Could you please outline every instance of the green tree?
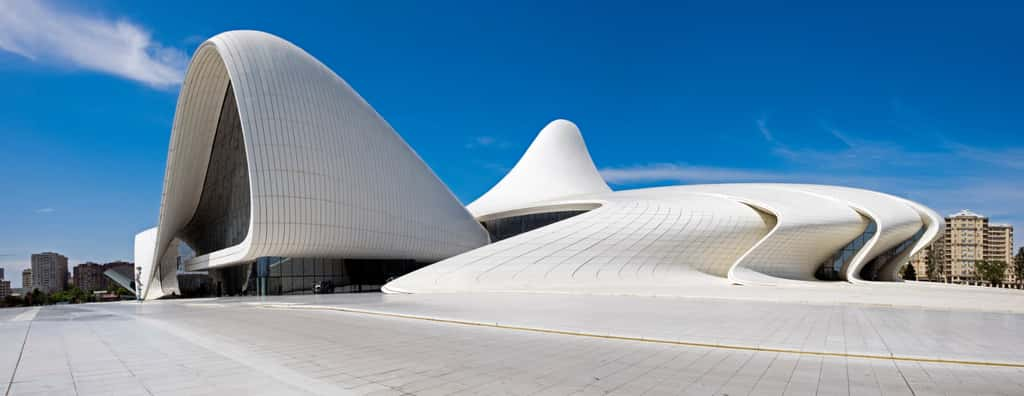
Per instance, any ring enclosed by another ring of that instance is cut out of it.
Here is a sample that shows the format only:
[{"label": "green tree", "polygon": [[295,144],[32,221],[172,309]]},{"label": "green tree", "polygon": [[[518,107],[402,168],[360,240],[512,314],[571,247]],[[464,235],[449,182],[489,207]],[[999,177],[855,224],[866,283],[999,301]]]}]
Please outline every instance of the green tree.
[{"label": "green tree", "polygon": [[926,253],[925,261],[926,265],[926,275],[929,280],[934,281],[940,281],[943,277],[943,267],[940,262],[938,252],[939,250],[936,245],[931,245]]},{"label": "green tree", "polygon": [[912,264],[907,264],[904,268],[902,272],[902,278],[905,280],[917,280],[916,270]]},{"label": "green tree", "polygon": [[37,288],[34,288],[32,293],[28,295],[28,305],[45,305],[49,303],[48,296]]},{"label": "green tree", "polygon": [[980,260],[975,263],[975,271],[977,275],[981,280],[989,282],[992,285],[1000,285],[1004,279],[1007,263],[1000,261],[992,261]]},{"label": "green tree", "polygon": [[52,302],[66,302],[74,304],[89,302],[93,296],[89,293],[77,287],[71,287],[69,289],[53,293],[50,297]]},{"label": "green tree", "polygon": [[1024,247],[1020,247],[1014,259],[1014,266],[1013,270],[1015,274],[1017,281],[1018,285],[1024,283]]},{"label": "green tree", "polygon": [[937,280],[938,275],[937,272],[936,263],[931,253],[932,248],[926,253],[925,260],[926,272],[926,276],[929,280],[933,281]]},{"label": "green tree", "polygon": [[976,278],[980,281],[984,281],[988,273],[988,265],[987,261],[983,260],[978,260],[974,262],[974,274]]},{"label": "green tree", "polygon": [[9,295],[3,299],[2,305],[5,307],[14,307],[21,306],[25,304],[24,300],[21,297]]},{"label": "green tree", "polygon": [[119,296],[122,296],[131,294],[131,291],[123,287],[119,286],[117,286],[117,287],[111,290],[110,291],[110,292]]},{"label": "green tree", "polygon": [[48,297],[49,303],[53,303],[66,302],[68,301],[68,293],[62,290],[51,293]]}]

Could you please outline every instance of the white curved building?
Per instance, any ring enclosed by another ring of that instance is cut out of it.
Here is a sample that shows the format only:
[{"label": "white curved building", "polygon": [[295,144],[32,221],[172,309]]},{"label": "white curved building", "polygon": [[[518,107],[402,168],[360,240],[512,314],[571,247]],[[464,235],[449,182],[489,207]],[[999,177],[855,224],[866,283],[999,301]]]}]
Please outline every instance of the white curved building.
[{"label": "white curved building", "polygon": [[[276,36],[254,31],[233,31],[214,36],[199,47],[192,58],[179,97],[171,137],[158,225],[154,233],[136,238],[137,265],[144,269],[142,295],[150,299],[176,292],[173,241],[181,240],[198,255],[183,265],[189,270],[241,269],[213,272],[223,284],[247,284],[258,258],[312,258],[362,260],[400,260],[426,264],[487,244],[487,234],[456,198],[396,132],[345,81],[300,48]],[[332,269],[303,270],[301,286],[278,285],[281,290],[310,288],[309,282],[344,277],[344,263],[319,261],[308,264]],[[293,265],[277,265],[285,274]],[[369,261],[354,265],[376,265]]]},{"label": "white curved building", "polygon": [[561,119],[547,125],[508,175],[466,208],[402,139],[343,79],[301,49],[278,37],[256,31],[232,31],[210,38],[196,50],[182,86],[174,120],[157,227],[136,235],[135,250],[142,298],[151,299],[180,293],[176,278],[179,271],[209,271],[219,293],[281,294],[304,291],[319,283],[380,285],[394,276],[406,274],[383,287],[389,292],[532,291],[580,293],[667,294],[692,283],[717,282],[770,284],[830,280],[855,282],[894,280],[909,256],[941,236],[942,218],[919,204],[878,192],[831,186],[776,184],[699,185],[612,191],[596,169],[577,126]]},{"label": "white curved building", "polygon": [[943,221],[937,214],[921,205],[894,196],[866,190],[831,186],[788,184],[728,184],[664,187],[612,192],[601,179],[574,124],[559,119],[546,126],[514,168],[496,186],[467,207],[491,234],[491,244],[433,264],[388,283],[383,290],[394,293],[482,291],[489,292],[535,292],[670,295],[696,283],[725,282],[744,284],[773,284],[830,280],[856,282],[898,280],[897,273],[911,255],[939,237]]}]

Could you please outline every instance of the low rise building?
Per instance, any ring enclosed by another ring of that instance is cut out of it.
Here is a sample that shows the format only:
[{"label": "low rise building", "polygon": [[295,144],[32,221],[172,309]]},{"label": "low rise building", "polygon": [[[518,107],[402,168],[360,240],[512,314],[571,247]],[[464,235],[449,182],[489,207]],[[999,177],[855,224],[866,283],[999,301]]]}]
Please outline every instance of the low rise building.
[{"label": "low rise building", "polygon": [[104,270],[104,266],[93,262],[88,262],[74,266],[73,273],[74,285],[84,291],[90,292],[100,290],[106,290],[109,284],[108,280],[103,274]]}]

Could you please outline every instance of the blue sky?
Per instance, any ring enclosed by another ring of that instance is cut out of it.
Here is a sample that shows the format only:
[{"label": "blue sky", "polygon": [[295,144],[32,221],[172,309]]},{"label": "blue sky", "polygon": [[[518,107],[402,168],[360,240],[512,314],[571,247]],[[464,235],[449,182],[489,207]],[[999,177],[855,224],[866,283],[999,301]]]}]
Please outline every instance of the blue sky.
[{"label": "blue sky", "polygon": [[1024,226],[1024,92],[1023,9],[1013,3],[905,4],[857,2],[855,7],[822,6],[820,2],[774,4],[718,2],[682,3],[521,2],[503,6],[473,2],[362,2],[196,1],[150,2],[97,0],[87,1],[7,1],[0,4],[0,167],[0,258],[10,277],[28,264],[30,253],[52,249],[68,256],[72,263],[132,258],[133,234],[155,224],[177,91],[189,54],[206,38],[222,31],[247,28],[271,32],[298,44],[342,76],[382,114],[465,203],[483,193],[511,167],[539,129],[555,117],[578,123],[602,172],[616,189],[653,185],[746,181],[816,182],[870,188],[912,198],[946,214],[968,207],[998,221]]}]

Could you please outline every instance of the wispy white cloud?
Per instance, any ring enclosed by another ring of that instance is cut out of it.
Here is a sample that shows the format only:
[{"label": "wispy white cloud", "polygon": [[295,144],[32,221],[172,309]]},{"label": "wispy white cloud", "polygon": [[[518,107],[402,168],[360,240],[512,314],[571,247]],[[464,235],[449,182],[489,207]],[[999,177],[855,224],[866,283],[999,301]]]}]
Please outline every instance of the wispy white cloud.
[{"label": "wispy white cloud", "polygon": [[823,123],[821,127],[823,131],[838,141],[842,147],[838,149],[822,149],[796,148],[792,147],[776,137],[772,130],[768,127],[767,116],[763,115],[755,121],[758,130],[766,141],[770,143],[771,151],[774,155],[795,164],[842,169],[871,168],[888,165],[904,165],[909,162],[916,165],[932,159],[931,156],[923,156],[919,153],[913,153],[891,142],[879,142],[863,140],[850,136],[838,129]]},{"label": "wispy white cloud", "polygon": [[189,35],[181,41],[184,45],[194,46],[199,44],[205,41],[207,37],[200,35]]},{"label": "wispy white cloud", "polygon": [[153,40],[149,32],[139,25],[123,20],[112,20],[94,16],[79,14],[67,9],[62,9],[49,1],[39,0],[14,1],[0,1],[0,50],[14,53],[39,63],[78,68],[106,73],[136,81],[155,87],[168,87],[178,85],[182,80],[187,60],[186,54],[178,49],[165,46]]},{"label": "wispy white cloud", "polygon": [[498,140],[494,138],[489,136],[481,136],[475,138],[475,143],[482,146],[487,146],[492,145]]},{"label": "wispy white cloud", "polygon": [[763,116],[756,120],[757,127],[766,141],[770,142],[774,142],[774,136],[771,130],[767,126],[767,117]]},{"label": "wispy white cloud", "polygon": [[741,169],[712,167],[670,163],[654,163],[656,164],[639,165],[620,167],[607,167],[600,169],[601,176],[609,183],[624,185],[671,181],[684,183],[695,182],[723,182],[780,180],[787,179],[786,175],[776,173]]},{"label": "wispy white cloud", "polygon": [[690,183],[767,182],[805,183],[836,185],[868,189],[893,194],[920,202],[943,214],[949,214],[962,209],[971,209],[989,216],[995,222],[1005,222],[1024,226],[1024,214],[1017,212],[1020,202],[1024,202],[1024,191],[998,177],[947,178],[940,174],[929,177],[897,176],[886,174],[864,174],[833,171],[829,169],[807,172],[775,172],[725,167],[696,166],[681,164],[660,163],[656,164],[621,167],[606,167],[599,171],[609,184],[624,186],[641,186],[663,182]]},{"label": "wispy white cloud", "polygon": [[1024,147],[1010,147],[999,150],[995,150],[976,147],[960,143],[948,143],[947,146],[953,154],[961,158],[988,164],[1000,167],[1013,169],[1017,170],[1024,169]]},{"label": "wispy white cloud", "polygon": [[777,156],[794,164],[852,171],[863,171],[926,170],[947,177],[951,176],[949,172],[968,175],[975,174],[987,175],[1007,171],[1018,171],[1024,168],[1024,147],[1007,147],[997,150],[989,149],[956,142],[947,142],[929,150],[914,150],[894,142],[862,139],[848,134],[834,128],[827,128],[827,132],[841,142],[843,147],[836,149],[795,149],[776,141],[771,151]]},{"label": "wispy white cloud", "polygon": [[1002,222],[1010,218],[1024,221],[1024,215],[1018,212],[1020,202],[1024,202],[1024,190],[996,178],[951,180],[949,184],[943,186],[937,185],[926,188],[912,188],[908,191],[908,195],[913,195],[917,198],[930,201],[936,210],[940,210],[948,214],[961,209],[970,209],[989,216],[995,222]]},{"label": "wispy white cloud", "polygon": [[823,126],[824,131],[841,143],[841,147],[833,149],[794,148],[776,140],[771,153],[795,165],[851,171],[872,171],[912,168],[922,168],[934,166],[936,162],[948,157],[950,153],[937,151],[916,151],[894,142],[862,139],[833,127]]},{"label": "wispy white cloud", "polygon": [[510,167],[494,162],[485,162],[483,165],[484,168],[494,171],[496,173],[504,175],[511,171]]},{"label": "wispy white cloud", "polygon": [[934,141],[919,148],[912,148],[889,141],[869,140],[827,125],[822,125],[822,132],[836,138],[840,144],[831,149],[790,147],[770,130],[765,116],[755,120],[757,129],[770,145],[773,154],[783,162],[772,165],[779,170],[706,166],[672,163],[604,167],[600,172],[610,184],[629,187],[661,183],[776,182],[830,184],[870,189],[905,197],[922,203],[946,215],[967,208],[987,215],[995,222],[1004,222],[1024,227],[1024,213],[1020,212],[1020,203],[1024,201],[1024,190],[1010,181],[1017,179],[1024,168],[1024,147],[1007,147],[996,149],[945,141],[938,136],[933,136]]},{"label": "wispy white cloud", "polygon": [[35,210],[34,212],[38,214],[47,214],[52,213],[56,211],[54,208],[50,207],[46,207],[44,208],[40,208]]},{"label": "wispy white cloud", "polygon": [[512,145],[504,140],[491,136],[478,136],[473,138],[471,142],[465,144],[465,148],[469,149],[484,148],[494,148],[503,149],[508,148]]},{"label": "wispy white cloud", "polygon": [[834,137],[845,145],[850,148],[854,148],[863,145],[846,136],[846,134],[836,128],[826,126],[825,129]]},{"label": "wispy white cloud", "polygon": [[598,170],[609,184],[625,186],[637,186],[663,182],[690,183],[774,182],[797,183],[829,184],[889,191],[886,187],[899,186],[903,188],[900,192],[911,189],[922,189],[932,186],[927,181],[906,179],[887,176],[875,176],[836,172],[827,169],[813,172],[795,172],[773,171],[729,167],[699,166],[676,163],[656,163],[652,164],[617,167],[605,167]]}]

